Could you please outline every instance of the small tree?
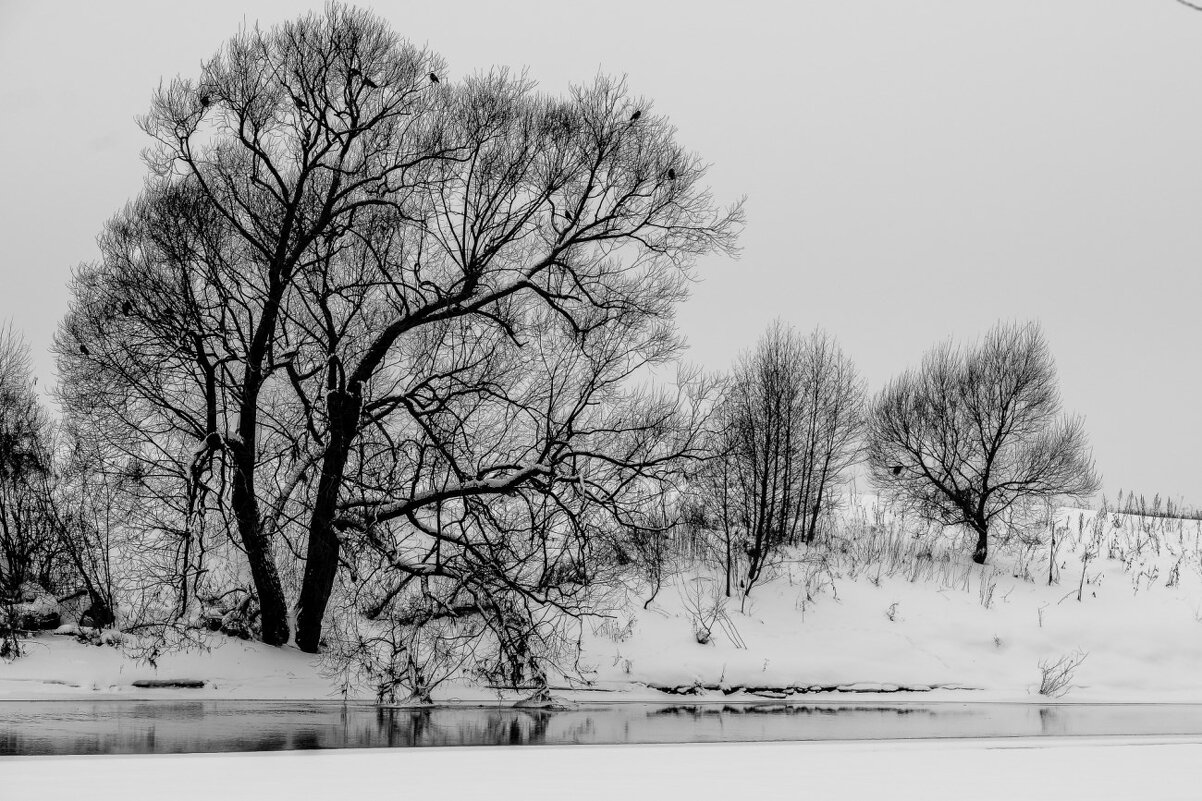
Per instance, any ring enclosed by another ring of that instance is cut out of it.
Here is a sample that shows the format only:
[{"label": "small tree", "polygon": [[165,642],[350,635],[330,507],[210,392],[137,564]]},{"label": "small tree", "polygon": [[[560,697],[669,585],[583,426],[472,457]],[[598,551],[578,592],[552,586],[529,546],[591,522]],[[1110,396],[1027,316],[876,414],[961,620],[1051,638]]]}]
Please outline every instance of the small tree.
[{"label": "small tree", "polygon": [[1081,417],[1062,417],[1055,367],[1046,341],[1038,324],[1000,324],[994,327],[977,346],[965,350],[946,343],[928,352],[920,367],[894,378],[876,398],[870,411],[868,459],[874,484],[923,518],[942,525],[966,526],[978,535],[973,560],[983,564],[987,558],[989,529],[993,521],[1028,502],[1063,497],[1081,498],[1093,494],[1099,486]]}]

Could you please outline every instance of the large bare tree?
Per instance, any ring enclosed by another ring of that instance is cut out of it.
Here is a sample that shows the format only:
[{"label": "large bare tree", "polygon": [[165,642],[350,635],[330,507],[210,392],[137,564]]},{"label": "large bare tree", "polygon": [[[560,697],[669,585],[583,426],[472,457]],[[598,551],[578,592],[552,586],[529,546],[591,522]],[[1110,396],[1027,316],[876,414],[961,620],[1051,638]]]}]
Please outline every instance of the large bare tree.
[{"label": "large bare tree", "polygon": [[[500,70],[452,82],[438,57],[406,44],[371,14],[335,5],[290,24],[240,33],[203,67],[199,81],[177,79],[160,90],[142,126],[154,137],[152,185],[105,231],[103,262],[82,269],[58,346],[65,375],[75,376],[79,411],[116,420],[179,488],[175,525],[186,543],[199,509],[232,521],[251,573],[266,642],[287,641],[287,563],[304,563],[298,590],[297,644],[316,651],[338,567],[356,563],[343,547],[404,527],[450,546],[450,528],[424,518],[449,504],[472,505],[480,521],[530,494],[547,498],[570,477],[583,497],[589,485],[573,466],[591,459],[614,470],[590,497],[615,513],[654,468],[693,448],[692,439],[672,440],[677,413],[667,399],[620,390],[638,371],[673,359],[679,346],[670,323],[697,256],[732,250],[742,216],[740,207],[718,208],[703,185],[704,163],[675,143],[671,125],[619,82],[602,78],[561,98],[541,96],[527,79]],[[389,568],[418,575],[427,568],[410,554]],[[180,569],[200,577],[204,569],[185,560]],[[488,523],[516,537],[520,525]]]},{"label": "large bare tree", "polygon": [[1027,502],[1064,496],[1078,499],[1093,494],[1099,486],[1081,417],[1063,417],[1055,367],[1046,339],[1038,325],[999,323],[974,347],[961,348],[948,341],[927,353],[920,367],[893,378],[875,399],[870,412],[868,454],[873,483],[924,518],[943,525],[967,527],[978,536],[972,558],[979,564],[987,559],[990,528],[1000,518]]},{"label": "large bare tree", "polygon": [[[596,343],[622,341],[633,361],[664,362],[675,353],[676,342],[666,327],[673,305],[683,298],[689,265],[700,254],[729,249],[739,220],[738,208],[721,213],[698,183],[703,171],[700,161],[674,143],[666,120],[652,115],[647,104],[629,97],[621,84],[604,78],[562,100],[537,97],[528,81],[499,72],[471,79],[453,89],[445,130],[459,157],[432,164],[425,181],[396,197],[394,210],[352,237],[330,263],[355,265],[321,297],[352,299],[341,313],[317,305],[323,319],[345,321],[352,327],[314,326],[337,367],[326,386],[323,423],[330,429],[310,528],[305,580],[298,616],[298,644],[312,651],[337,564],[338,542],[335,526],[346,467],[359,432],[388,416],[419,417],[415,393],[428,392],[423,371],[398,377],[391,363],[410,340],[428,341],[422,332],[461,318],[467,327],[439,346],[457,347],[456,336],[475,337],[477,358],[504,340],[516,344],[566,325],[556,348],[573,359],[558,366],[586,377],[599,369],[589,349]],[[479,477],[494,477],[485,495],[497,495],[497,478],[510,493],[540,481],[551,453],[540,453],[533,463],[479,462],[455,475],[458,486],[441,492],[480,496]],[[512,371],[459,390],[465,394],[503,394],[517,382]],[[623,327],[630,336],[615,339],[614,329]],[[544,362],[528,369],[546,371]]]},{"label": "large bare tree", "polygon": [[379,196],[407,183],[409,171],[440,154],[428,111],[443,101],[427,76],[444,70],[440,59],[401,40],[377,18],[365,12],[332,3],[325,10],[265,31],[256,27],[239,33],[203,66],[198,80],[178,78],[158,90],[141,126],[156,141],[146,157],[161,184],[186,183],[210,214],[219,215],[232,242],[220,258],[238,290],[214,311],[224,332],[236,332],[228,352],[206,353],[202,342],[193,355],[202,374],[220,368],[234,372],[231,427],[205,430],[196,461],[198,465],[222,450],[231,462],[230,504],[261,606],[263,641],[278,645],[289,639],[287,604],[273,559],[270,532],[263,526],[257,484],[263,391],[288,362],[279,358],[282,316],[299,279],[321,255],[321,242],[351,226],[356,213],[384,202]]}]

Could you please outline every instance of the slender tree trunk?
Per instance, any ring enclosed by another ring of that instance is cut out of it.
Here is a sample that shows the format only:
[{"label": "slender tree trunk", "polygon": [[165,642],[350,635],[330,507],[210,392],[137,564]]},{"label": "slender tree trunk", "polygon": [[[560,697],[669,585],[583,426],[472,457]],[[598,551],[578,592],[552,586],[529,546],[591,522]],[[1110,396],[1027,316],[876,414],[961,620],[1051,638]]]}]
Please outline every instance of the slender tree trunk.
[{"label": "slender tree trunk", "polygon": [[310,525],[305,570],[298,605],[296,644],[303,651],[316,654],[319,650],[322,623],[337,571],[340,545],[334,525],[339,494],[352,444],[354,440],[362,401],[360,395],[340,390],[329,394],[330,439],[323,463]]},{"label": "slender tree trunk", "polygon": [[725,531],[725,559],[724,563],[725,581],[725,594],[728,599],[731,595],[732,589],[731,575],[732,569],[731,534],[728,527]]},{"label": "slender tree trunk", "polygon": [[811,516],[805,538],[806,544],[812,544],[816,535],[816,526],[825,492],[826,485],[828,481],[833,450],[833,445],[828,447],[826,455],[817,480],[817,488],[814,498],[814,503],[811,509]]}]

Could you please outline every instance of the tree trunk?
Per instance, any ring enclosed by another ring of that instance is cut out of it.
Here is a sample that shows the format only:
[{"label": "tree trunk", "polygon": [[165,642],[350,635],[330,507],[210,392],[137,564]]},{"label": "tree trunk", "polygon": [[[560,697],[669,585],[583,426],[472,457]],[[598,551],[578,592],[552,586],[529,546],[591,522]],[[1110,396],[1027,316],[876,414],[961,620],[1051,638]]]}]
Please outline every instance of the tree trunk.
[{"label": "tree trunk", "polygon": [[725,577],[725,597],[731,597],[732,588],[731,584],[732,564],[731,541],[731,534],[728,527],[726,528],[724,537],[725,553],[724,567]]},{"label": "tree trunk", "polygon": [[[238,441],[231,446],[234,468],[231,483],[231,506],[258,596],[261,619],[261,638],[264,643],[275,646],[285,645],[289,638],[288,609],[268,538],[263,534],[255,488],[255,473],[257,446],[258,395],[262,380],[258,354],[266,351],[261,330],[256,336],[243,381],[245,394],[239,410]],[[274,307],[269,303],[268,313],[274,313]]]},{"label": "tree trunk", "polygon": [[816,535],[816,524],[822,505],[822,501],[830,472],[830,465],[833,455],[833,445],[827,444],[826,453],[818,479],[815,500],[812,510],[812,515],[805,539],[807,544],[812,544]]},{"label": "tree trunk", "polygon": [[232,487],[231,505],[246,554],[260,604],[262,641],[267,644],[277,646],[287,643],[289,636],[286,603],[281,583],[270,550],[270,544],[263,535],[259,519],[258,504],[254,494],[253,473],[253,452],[249,446],[236,455]]},{"label": "tree trunk", "polygon": [[336,391],[329,394],[330,439],[323,463],[310,525],[305,570],[298,605],[296,644],[303,651],[316,654],[319,650],[322,622],[337,572],[340,546],[334,526],[338,498],[357,425],[361,404],[361,396],[345,391]]},{"label": "tree trunk", "polygon": [[815,503],[810,510],[811,515],[809,521],[807,531],[806,529],[804,540],[807,545],[812,545],[816,536],[816,524],[821,507],[821,503]]},{"label": "tree trunk", "polygon": [[[261,637],[265,645],[282,646],[289,640],[288,608],[271,550],[270,538],[264,535],[255,488],[258,422],[258,397],[264,381],[263,367],[275,329],[279,310],[286,283],[281,277],[287,266],[278,260],[271,266],[269,292],[247,353],[242,384],[243,397],[239,407],[236,442],[231,443],[234,467],[231,483],[231,506],[251,571],[260,607]],[[289,211],[286,226],[290,226],[293,212]]]},{"label": "tree trunk", "polygon": [[973,523],[973,529],[978,533],[978,541],[973,556],[973,561],[978,564],[984,564],[988,554],[988,527],[986,523],[977,521]]}]

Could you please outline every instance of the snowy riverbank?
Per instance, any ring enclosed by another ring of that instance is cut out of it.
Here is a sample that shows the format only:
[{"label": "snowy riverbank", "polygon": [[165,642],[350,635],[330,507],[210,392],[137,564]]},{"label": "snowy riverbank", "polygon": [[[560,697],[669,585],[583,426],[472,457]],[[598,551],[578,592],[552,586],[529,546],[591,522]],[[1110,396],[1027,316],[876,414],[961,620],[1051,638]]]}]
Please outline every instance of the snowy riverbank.
[{"label": "snowy riverbank", "polygon": [[[1047,583],[1049,549],[1043,545],[1001,547],[988,566],[973,565],[954,542],[865,527],[848,544],[790,552],[776,567],[772,579],[755,588],[741,611],[739,597],[725,599],[719,578],[695,564],[676,568],[644,610],[649,588],[636,584],[608,617],[583,621],[578,632],[581,645],[577,676],[552,676],[553,696],[562,701],[628,701],[802,699],[1123,702],[1202,702],[1202,523],[1114,516],[1094,527],[1094,514],[1062,510],[1054,524],[1059,532],[1053,583]],[[159,655],[154,665],[133,659],[118,647],[83,643],[71,636],[42,633],[23,642],[24,656],[0,664],[0,699],[75,697],[172,698],[342,699],[342,689],[315,658],[291,647],[275,648],[214,633],[204,635],[205,648]],[[441,684],[433,694],[436,702],[513,702],[523,697],[458,680]],[[1045,668],[1066,657],[1075,665],[1052,694],[1040,694]],[[198,687],[145,686],[173,681],[204,682]],[[698,628],[709,630],[708,642],[699,643]],[[349,697],[374,701],[365,689]]]}]

